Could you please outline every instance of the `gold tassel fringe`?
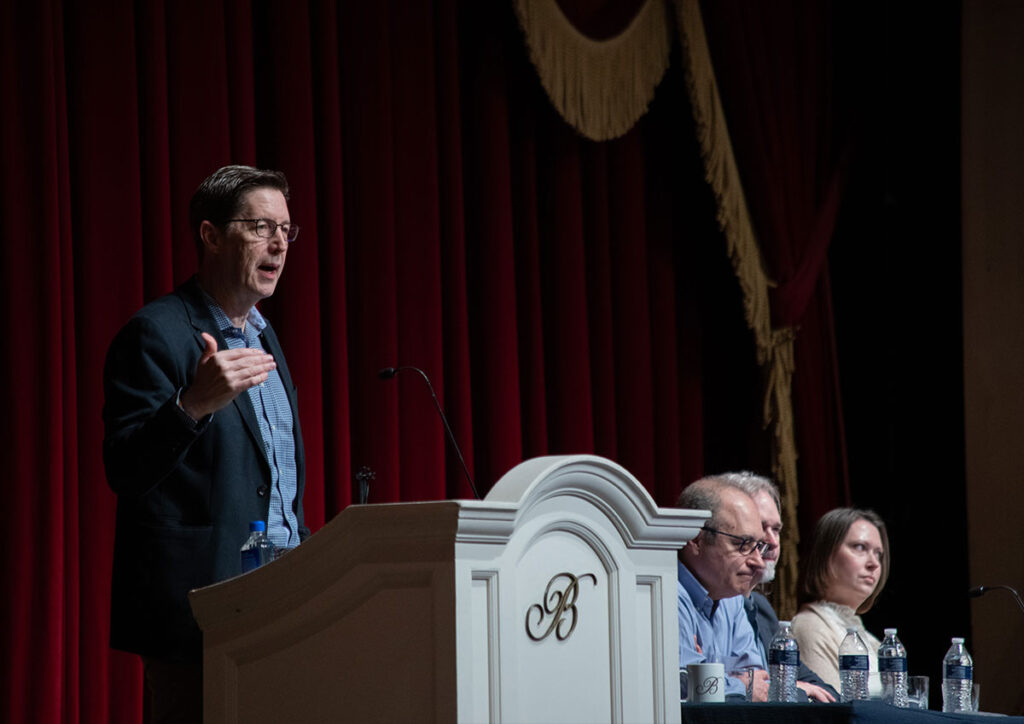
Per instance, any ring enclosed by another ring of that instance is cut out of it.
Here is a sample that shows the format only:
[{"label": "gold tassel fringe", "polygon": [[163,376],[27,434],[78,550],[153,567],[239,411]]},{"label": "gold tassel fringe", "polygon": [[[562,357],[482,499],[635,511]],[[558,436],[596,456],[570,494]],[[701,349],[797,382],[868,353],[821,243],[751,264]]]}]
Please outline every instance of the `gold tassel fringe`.
[{"label": "gold tassel fringe", "polygon": [[515,0],[516,11],[527,42],[531,59],[539,74],[541,82],[554,106],[564,119],[586,138],[595,141],[609,140],[626,134],[647,110],[656,88],[668,66],[672,41],[665,0],[647,0],[624,31],[613,38],[597,41],[584,36],[570,23],[554,0]]},{"label": "gold tassel fringe", "polygon": [[743,294],[746,320],[755,337],[759,364],[768,370],[763,412],[763,425],[773,427],[773,475],[782,492],[782,518],[784,525],[781,546],[780,565],[777,570],[776,607],[781,619],[790,618],[796,611],[796,592],[798,567],[797,546],[799,535],[797,523],[798,486],[791,392],[791,384],[794,367],[793,345],[795,329],[772,330],[768,291],[775,284],[769,279],[749,215],[716,83],[698,0],[676,0],[677,22],[682,49],[687,90],[690,96],[706,177],[716,199],[718,222],[725,236],[729,256]]}]

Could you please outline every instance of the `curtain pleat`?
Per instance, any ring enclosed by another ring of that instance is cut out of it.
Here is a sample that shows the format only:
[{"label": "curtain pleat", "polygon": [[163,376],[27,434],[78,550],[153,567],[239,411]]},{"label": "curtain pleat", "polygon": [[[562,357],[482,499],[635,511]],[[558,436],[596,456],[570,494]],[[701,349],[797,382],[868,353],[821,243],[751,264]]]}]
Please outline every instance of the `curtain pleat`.
[{"label": "curtain pleat", "polygon": [[[784,542],[795,543],[797,530],[807,530],[826,510],[850,502],[846,463],[826,259],[846,181],[852,126],[851,115],[843,110],[850,104],[850,86],[840,81],[837,59],[847,39],[837,32],[833,15],[840,4],[815,0],[785,0],[770,7],[734,0],[706,3],[706,20],[716,74],[721,80],[723,108],[730,121],[737,163],[749,192],[750,208],[765,266],[776,283],[769,291],[775,341],[771,348],[777,414],[801,455],[784,460],[787,484],[791,476],[813,483],[801,486],[799,518],[786,506]],[[787,581],[796,579],[796,559],[783,554],[779,566]],[[792,602],[784,599],[778,607],[781,616],[790,615]]]},{"label": "curtain pleat", "polygon": [[512,99],[511,114],[512,202],[516,211],[513,216],[514,231],[517,241],[515,252],[517,303],[519,318],[525,322],[517,326],[521,410],[520,423],[524,459],[546,454],[549,450],[549,410],[554,411],[548,400],[549,376],[546,372],[545,355],[544,296],[539,282],[542,268],[541,229],[546,213],[540,204],[542,183],[549,176],[541,154],[543,135],[538,132],[539,121],[535,106],[530,102],[532,85],[520,76],[514,78],[509,92]]},{"label": "curtain pleat", "polygon": [[345,242],[343,129],[342,101],[339,93],[341,61],[337,38],[339,15],[337,4],[328,0],[310,4],[310,51],[316,62],[311,63],[317,202],[308,219],[316,225],[317,235],[315,239],[319,261],[318,271],[320,328],[317,332],[320,338],[323,370],[330,372],[320,375],[323,434],[323,514],[343,509],[353,501],[353,490],[350,480],[352,466],[350,426],[348,301],[346,294],[348,265]]},{"label": "curtain pleat", "polygon": [[536,320],[542,330],[546,363],[548,443],[550,453],[589,453],[594,451],[592,392],[592,354],[587,313],[588,299],[583,228],[584,209],[581,188],[581,148],[566,125],[558,123],[549,125],[549,134],[539,150],[548,160],[538,168],[538,190],[544,201],[540,208],[540,217],[545,220],[540,239],[539,262],[533,282],[541,291],[541,318]]},{"label": "curtain pleat", "polygon": [[506,9],[483,3],[463,6],[462,21],[475,30],[463,37],[464,51],[476,61],[461,65],[465,90],[462,123],[465,153],[466,277],[470,364],[472,382],[473,440],[477,486],[483,496],[502,474],[523,457],[519,367],[519,327],[534,320],[517,320],[518,301],[512,179],[513,170],[510,89],[514,87],[508,66],[513,60],[505,54],[506,31],[499,23]]},{"label": "curtain pleat", "polygon": [[[394,13],[391,25],[393,63],[391,81],[394,122],[392,129],[394,139],[395,171],[396,247],[396,288],[398,292],[398,363],[419,366],[430,378],[439,399],[444,399],[448,381],[444,374],[443,347],[435,342],[443,338],[442,257],[438,180],[436,83],[434,67],[433,9],[422,3]],[[399,387],[404,398],[420,401],[401,416],[399,444],[403,471],[420,471],[429,490],[420,489],[414,476],[404,477],[415,485],[402,489],[406,499],[441,499],[447,496],[445,469],[446,436],[423,381],[416,374],[399,377]]]},{"label": "curtain pleat", "polygon": [[797,513],[798,506],[797,455],[793,429],[791,389],[793,371],[793,329],[773,329],[768,290],[776,283],[769,278],[751,218],[719,93],[698,0],[677,0],[676,7],[688,91],[691,101],[707,181],[716,198],[718,218],[743,295],[745,315],[756,342],[759,362],[765,370],[766,382],[763,405],[763,423],[771,431],[774,447],[772,474],[782,493],[782,519],[784,524],[777,578],[776,605],[788,615],[795,611],[799,531]]},{"label": "curtain pleat", "polygon": [[649,488],[653,487],[655,470],[653,428],[653,387],[651,351],[651,301],[648,274],[648,248],[642,144],[637,133],[630,133],[609,144],[608,161],[610,226],[609,233],[613,302],[612,317],[614,340],[612,354],[615,362],[617,443],[618,460]]},{"label": "curtain pleat", "polygon": [[595,145],[584,161],[582,179],[584,196],[588,212],[584,217],[587,261],[586,268],[589,298],[587,319],[592,353],[590,367],[592,380],[591,384],[593,404],[601,413],[593,417],[594,449],[598,454],[615,460],[619,460],[618,439],[618,413],[615,390],[616,371],[615,356],[609,352],[614,348],[612,280],[615,272],[612,264],[610,236],[611,232],[609,212],[608,144]]},{"label": "curtain pleat", "polygon": [[[348,385],[351,400],[350,425],[353,465],[371,467],[376,474],[370,500],[401,500],[398,411],[398,379],[387,383],[376,380],[376,370],[398,363],[397,299],[394,286],[395,268],[394,150],[389,125],[380,121],[392,116],[390,85],[391,56],[386,3],[347,3],[340,8],[339,21],[342,77],[343,173],[346,180],[344,206],[350,338],[360,342],[350,348]],[[346,67],[360,72],[344,73]]]},{"label": "curtain pleat", "polygon": [[[434,3],[436,32],[434,43],[437,103],[438,195],[442,258],[441,263],[444,337],[443,342],[444,372],[446,383],[444,401],[447,415],[470,475],[475,473],[473,430],[471,361],[469,350],[469,322],[465,218],[463,205],[465,196],[462,121],[462,97],[460,75],[459,17],[457,0],[438,0]],[[446,447],[447,467],[446,493],[449,497],[468,498],[473,495],[451,447]]]}]

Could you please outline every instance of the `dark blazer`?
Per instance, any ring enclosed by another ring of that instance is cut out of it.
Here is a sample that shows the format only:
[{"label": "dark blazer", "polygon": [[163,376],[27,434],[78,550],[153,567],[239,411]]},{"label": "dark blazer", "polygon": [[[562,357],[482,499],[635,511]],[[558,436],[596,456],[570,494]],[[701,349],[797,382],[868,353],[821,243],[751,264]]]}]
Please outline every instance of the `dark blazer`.
[{"label": "dark blazer", "polygon": [[[104,372],[104,462],[109,485],[118,496],[112,585],[111,646],[147,656],[179,660],[199,660],[202,639],[187,599],[187,591],[240,574],[239,549],[247,538],[249,522],[268,519],[271,473],[263,449],[258,423],[248,394],[242,394],[195,429],[177,406],[177,392],[190,384],[205,345],[200,333],[209,332],[218,342],[218,350],[227,348],[194,278],[166,296],[143,307],[116,336],[109,349]],[[295,389],[276,335],[268,324],[261,338],[267,352],[274,357],[290,402],[294,424],[298,492],[295,507],[302,540],[308,537],[301,501],[304,485],[304,457]]]},{"label": "dark blazer", "polygon": [[[771,604],[765,596],[755,590],[750,596],[745,599],[745,609],[750,623],[763,646],[765,652],[769,651],[770,643],[778,628],[779,621]],[[801,661],[797,678],[800,681],[820,686],[833,695],[838,702],[840,698],[839,694]]]}]

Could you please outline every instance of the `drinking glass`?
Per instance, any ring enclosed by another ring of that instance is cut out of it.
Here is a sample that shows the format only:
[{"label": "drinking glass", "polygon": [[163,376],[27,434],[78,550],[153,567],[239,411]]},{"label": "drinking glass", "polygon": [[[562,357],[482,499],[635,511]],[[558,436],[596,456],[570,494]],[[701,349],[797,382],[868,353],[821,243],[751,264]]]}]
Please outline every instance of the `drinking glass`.
[{"label": "drinking glass", "polygon": [[980,712],[980,684],[974,683],[972,687],[971,708],[973,712]]},{"label": "drinking glass", "polygon": [[755,672],[760,671],[762,667],[755,665],[748,665],[750,666],[733,667],[729,674],[730,677],[740,678],[744,680],[746,685],[745,694],[745,700],[749,702],[753,701],[753,692],[754,676]]},{"label": "drinking glass", "polygon": [[910,676],[907,680],[907,707],[927,710],[929,705],[929,677],[925,676]]}]

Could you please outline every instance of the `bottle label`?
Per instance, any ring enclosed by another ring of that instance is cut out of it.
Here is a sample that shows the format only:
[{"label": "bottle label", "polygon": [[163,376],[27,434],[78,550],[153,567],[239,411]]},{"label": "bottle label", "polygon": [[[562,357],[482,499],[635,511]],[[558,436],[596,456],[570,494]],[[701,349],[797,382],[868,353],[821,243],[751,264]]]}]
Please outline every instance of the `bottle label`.
[{"label": "bottle label", "polygon": [[945,679],[951,679],[972,680],[972,674],[973,666],[947,663],[945,666]]},{"label": "bottle label", "polygon": [[261,566],[260,557],[260,553],[258,549],[253,547],[241,551],[241,568],[244,574]]},{"label": "bottle label", "polygon": [[905,657],[886,657],[878,656],[878,662],[879,672],[888,672],[899,673],[907,671],[907,662]]},{"label": "bottle label", "polygon": [[839,666],[840,670],[864,671],[869,671],[869,659],[867,655],[839,655]]},{"label": "bottle label", "polygon": [[796,650],[784,650],[770,649],[768,653],[768,661],[769,665],[780,665],[799,666],[799,652]]}]

